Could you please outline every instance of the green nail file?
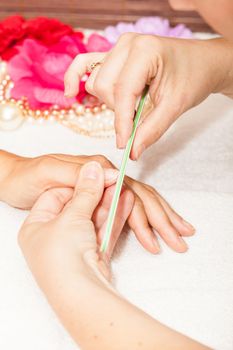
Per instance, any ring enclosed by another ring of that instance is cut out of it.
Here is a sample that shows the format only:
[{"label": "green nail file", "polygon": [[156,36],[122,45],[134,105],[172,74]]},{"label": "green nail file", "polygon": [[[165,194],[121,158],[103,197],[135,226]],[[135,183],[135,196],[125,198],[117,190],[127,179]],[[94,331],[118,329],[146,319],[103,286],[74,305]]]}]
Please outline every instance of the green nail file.
[{"label": "green nail file", "polygon": [[106,252],[107,250],[111,235],[114,222],[118,204],[121,192],[127,165],[135,136],[137,127],[141,117],[145,104],[147,94],[148,90],[148,86],[146,86],[142,94],[136,113],[134,120],[132,133],[127,143],[124,153],[117,181],[115,190],[112,201],[107,220],[106,229],[102,243],[100,249],[101,252]]}]

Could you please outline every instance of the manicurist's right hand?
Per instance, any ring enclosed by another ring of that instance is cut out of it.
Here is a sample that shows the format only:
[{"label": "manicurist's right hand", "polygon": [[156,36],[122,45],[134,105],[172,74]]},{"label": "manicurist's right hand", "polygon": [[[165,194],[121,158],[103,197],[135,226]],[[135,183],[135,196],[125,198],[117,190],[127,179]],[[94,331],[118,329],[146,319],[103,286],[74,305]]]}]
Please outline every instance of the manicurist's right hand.
[{"label": "manicurist's right hand", "polygon": [[131,133],[136,104],[146,84],[150,84],[149,92],[153,107],[151,111],[138,128],[131,154],[132,159],[138,159],[144,150],[159,139],[175,120],[186,111],[201,102],[210,94],[214,92],[220,92],[233,96],[233,84],[232,80],[233,72],[232,60],[233,45],[223,39],[201,40],[190,40],[160,37],[152,35],[147,35],[132,33],[122,35],[113,49],[107,53],[97,53],[79,54],[69,68],[65,76],[65,95],[72,97],[78,93],[79,81],[93,63],[100,62],[93,70],[86,83],[86,90],[97,97],[115,111],[115,127],[117,144],[118,148],[124,148]]}]

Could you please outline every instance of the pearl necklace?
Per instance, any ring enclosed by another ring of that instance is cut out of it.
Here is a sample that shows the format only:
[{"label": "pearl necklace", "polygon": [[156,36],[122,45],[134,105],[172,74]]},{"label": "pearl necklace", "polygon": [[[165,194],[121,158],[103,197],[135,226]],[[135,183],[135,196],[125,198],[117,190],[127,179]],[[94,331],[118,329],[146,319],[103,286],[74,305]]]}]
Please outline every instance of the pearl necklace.
[{"label": "pearl necklace", "polygon": [[78,133],[94,137],[107,137],[113,135],[114,127],[114,113],[106,107],[105,103],[98,103],[94,97],[90,96],[88,101],[91,106],[86,106],[82,104],[76,103],[69,108],[65,109],[55,105],[46,110],[35,110],[31,109],[25,97],[23,97],[19,100],[12,99],[10,92],[14,85],[7,73],[7,65],[5,61],[0,61],[0,130],[13,130],[18,128],[25,122],[34,122],[38,123],[51,122],[57,122],[73,130]]}]

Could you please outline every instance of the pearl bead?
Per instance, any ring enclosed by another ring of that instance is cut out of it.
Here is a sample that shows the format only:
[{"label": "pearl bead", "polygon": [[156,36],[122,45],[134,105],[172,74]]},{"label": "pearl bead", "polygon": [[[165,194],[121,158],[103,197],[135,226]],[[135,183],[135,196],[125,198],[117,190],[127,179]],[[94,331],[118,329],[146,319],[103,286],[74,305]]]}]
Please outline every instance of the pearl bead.
[{"label": "pearl bead", "polygon": [[75,110],[77,114],[78,115],[83,115],[84,113],[84,106],[82,105],[78,105],[78,108],[77,106]]},{"label": "pearl bead", "polygon": [[45,118],[40,117],[37,119],[37,123],[42,124],[43,124],[45,120],[43,119]]},{"label": "pearl bead", "polygon": [[29,123],[33,123],[34,122],[34,118],[32,116],[28,116],[27,119],[27,120]]},{"label": "pearl bead", "polygon": [[13,130],[17,128],[24,122],[24,118],[23,117],[22,112],[16,105],[12,104],[6,104],[2,105],[1,103],[0,108],[0,129],[5,130]]},{"label": "pearl bead", "polygon": [[48,119],[48,121],[52,123],[56,120],[54,116],[52,114]]}]

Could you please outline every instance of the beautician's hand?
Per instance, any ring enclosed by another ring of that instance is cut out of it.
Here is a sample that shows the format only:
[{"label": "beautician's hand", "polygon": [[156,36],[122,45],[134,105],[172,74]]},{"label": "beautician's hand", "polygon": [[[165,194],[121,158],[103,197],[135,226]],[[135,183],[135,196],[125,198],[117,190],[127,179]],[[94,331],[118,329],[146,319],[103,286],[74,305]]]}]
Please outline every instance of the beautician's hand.
[{"label": "beautician's hand", "polygon": [[104,228],[112,195],[108,193],[109,187],[104,191],[104,171],[97,162],[90,162],[81,167],[74,195],[72,190],[65,188],[51,189],[40,196],[22,227],[19,234],[19,242],[26,260],[38,284],[64,326],[79,346],[84,350],[94,349],[99,350],[140,349],[144,350],[172,349],[207,350],[207,348],[161,324],[130,303],[117,292],[110,283],[109,257],[122,228],[132,208],[134,199],[131,192],[125,191],[121,196],[118,209],[117,218],[110,247],[106,255],[99,252],[99,245]]},{"label": "beautician's hand", "polygon": [[19,242],[30,267],[33,273],[39,281],[39,283],[47,283],[46,273],[52,280],[52,276],[61,275],[66,276],[73,272],[75,273],[79,268],[78,261],[82,267],[81,260],[83,259],[90,264],[99,262],[100,266],[105,267],[102,271],[108,275],[108,265],[105,264],[110,257],[116,242],[132,209],[134,201],[134,197],[131,191],[124,189],[121,195],[113,231],[107,253],[103,261],[98,251],[98,247],[103,237],[107,217],[114,191],[114,185],[105,188],[104,170],[99,163],[92,161],[82,166],[76,184],[75,191],[70,188],[53,188],[43,193],[36,202],[21,229],[19,235]]},{"label": "beautician's hand", "polygon": [[86,88],[88,92],[96,96],[115,111],[115,124],[117,144],[118,148],[124,148],[131,133],[136,103],[146,84],[150,84],[149,92],[153,105],[153,109],[138,128],[131,154],[132,159],[138,159],[145,149],[159,139],[174,121],[186,111],[200,103],[211,93],[220,92],[233,97],[233,45],[223,39],[201,40],[189,40],[161,37],[131,33],[127,33],[122,35],[113,49],[108,53],[91,53],[78,55],[69,68],[65,77],[65,95],[72,97],[78,93],[79,81],[93,62],[103,62],[94,68],[86,83]]}]

